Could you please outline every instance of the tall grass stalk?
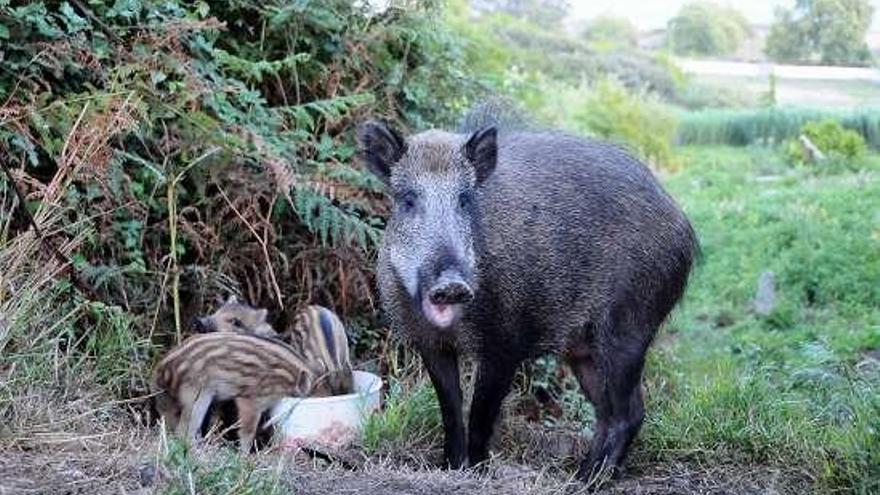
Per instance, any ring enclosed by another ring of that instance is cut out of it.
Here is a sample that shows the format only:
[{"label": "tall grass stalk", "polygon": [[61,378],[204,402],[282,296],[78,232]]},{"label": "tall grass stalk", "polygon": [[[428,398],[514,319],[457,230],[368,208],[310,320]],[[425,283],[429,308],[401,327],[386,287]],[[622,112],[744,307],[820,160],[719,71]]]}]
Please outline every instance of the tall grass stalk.
[{"label": "tall grass stalk", "polygon": [[833,119],[840,122],[844,127],[854,130],[863,136],[868,144],[875,149],[880,149],[880,113],[875,109],[866,109],[854,111],[837,111],[789,107],[772,107],[770,108],[741,110],[715,109],[686,113],[681,116],[677,138],[678,144],[691,145],[701,144],[745,146],[754,144],[775,145],[798,136],[801,128],[806,122]]}]

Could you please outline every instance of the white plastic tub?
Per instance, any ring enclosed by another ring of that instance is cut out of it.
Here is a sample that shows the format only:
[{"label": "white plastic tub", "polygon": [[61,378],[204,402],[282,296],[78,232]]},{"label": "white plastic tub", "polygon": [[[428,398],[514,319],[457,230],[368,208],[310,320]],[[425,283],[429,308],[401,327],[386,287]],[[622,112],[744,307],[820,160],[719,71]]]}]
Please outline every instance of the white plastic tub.
[{"label": "white plastic tub", "polygon": [[381,378],[374,374],[362,371],[353,371],[355,392],[350,394],[316,398],[286,398],[273,407],[268,425],[275,425],[276,437],[283,447],[296,447],[306,444],[316,444],[335,446],[341,446],[357,437],[367,417],[380,407]]}]

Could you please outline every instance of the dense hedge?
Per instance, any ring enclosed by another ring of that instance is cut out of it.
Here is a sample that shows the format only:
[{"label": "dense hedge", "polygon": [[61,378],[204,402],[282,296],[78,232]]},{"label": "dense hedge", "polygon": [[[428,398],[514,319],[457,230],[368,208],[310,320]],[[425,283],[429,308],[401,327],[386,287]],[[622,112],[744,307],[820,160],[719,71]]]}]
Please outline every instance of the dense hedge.
[{"label": "dense hedge", "polygon": [[[379,13],[348,0],[275,2],[243,1],[218,2],[163,0],[72,1],[0,4],[0,156],[27,199],[27,210],[53,220],[46,245],[68,243],[78,288],[68,305],[98,300],[122,320],[134,341],[163,345],[184,335],[193,316],[209,309],[218,298],[236,290],[253,303],[268,307],[280,326],[305,302],[326,304],[352,319],[359,352],[381,345],[384,338],[374,324],[370,257],[380,236],[385,205],[376,180],[353,165],[352,123],[368,114],[381,114],[409,128],[449,122],[467,102],[472,88],[454,38],[438,20],[434,1],[399,2]],[[30,230],[23,208],[5,176],[0,181],[0,248],[7,249],[16,237]],[[27,317],[4,306],[27,289],[21,285],[0,290],[0,307],[17,329],[27,329]],[[25,349],[26,330],[0,335],[0,345],[12,351]],[[72,327],[92,325],[101,315],[66,322]]]}]

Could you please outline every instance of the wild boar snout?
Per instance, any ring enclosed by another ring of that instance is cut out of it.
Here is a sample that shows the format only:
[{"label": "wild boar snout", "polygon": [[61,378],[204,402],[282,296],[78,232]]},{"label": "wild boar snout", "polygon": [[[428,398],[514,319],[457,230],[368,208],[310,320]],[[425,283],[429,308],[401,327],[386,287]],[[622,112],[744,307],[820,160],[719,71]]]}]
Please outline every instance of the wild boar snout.
[{"label": "wild boar snout", "polygon": [[470,285],[466,282],[458,271],[450,269],[443,272],[437,280],[433,287],[428,291],[428,296],[430,303],[437,305],[444,305],[463,304],[471,301],[475,295]]}]

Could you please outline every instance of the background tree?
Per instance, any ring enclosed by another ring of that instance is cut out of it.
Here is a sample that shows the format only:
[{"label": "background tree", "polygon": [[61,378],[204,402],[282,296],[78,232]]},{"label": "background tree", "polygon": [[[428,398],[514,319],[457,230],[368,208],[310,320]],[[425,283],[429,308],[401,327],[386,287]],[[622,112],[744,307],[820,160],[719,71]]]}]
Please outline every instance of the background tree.
[{"label": "background tree", "polygon": [[872,58],[864,37],[871,24],[874,9],[868,0],[797,0],[794,9],[777,9],[776,18],[767,39],[765,51],[771,59],[778,62],[799,63],[819,63],[829,65],[869,65]]},{"label": "background tree", "polygon": [[570,4],[568,0],[472,0],[471,5],[477,12],[502,12],[518,18],[524,19],[545,28],[560,25],[570,10]]},{"label": "background tree", "polygon": [[693,2],[683,5],[678,14],[668,22],[668,41],[675,53],[685,55],[708,55],[713,56],[729,54],[735,51],[739,46],[743,38],[749,34],[748,22],[742,14],[735,9],[709,2]]},{"label": "background tree", "polygon": [[610,16],[599,16],[588,22],[583,31],[583,37],[589,42],[594,44],[607,45],[614,47],[636,48],[638,44],[638,31],[634,25],[626,18]]},{"label": "background tree", "polygon": [[787,9],[777,8],[775,14],[776,19],[770,30],[766,41],[765,52],[770,59],[778,62],[795,63],[808,61],[811,50],[810,46],[804,41],[806,37],[804,30],[794,17],[793,12]]}]

